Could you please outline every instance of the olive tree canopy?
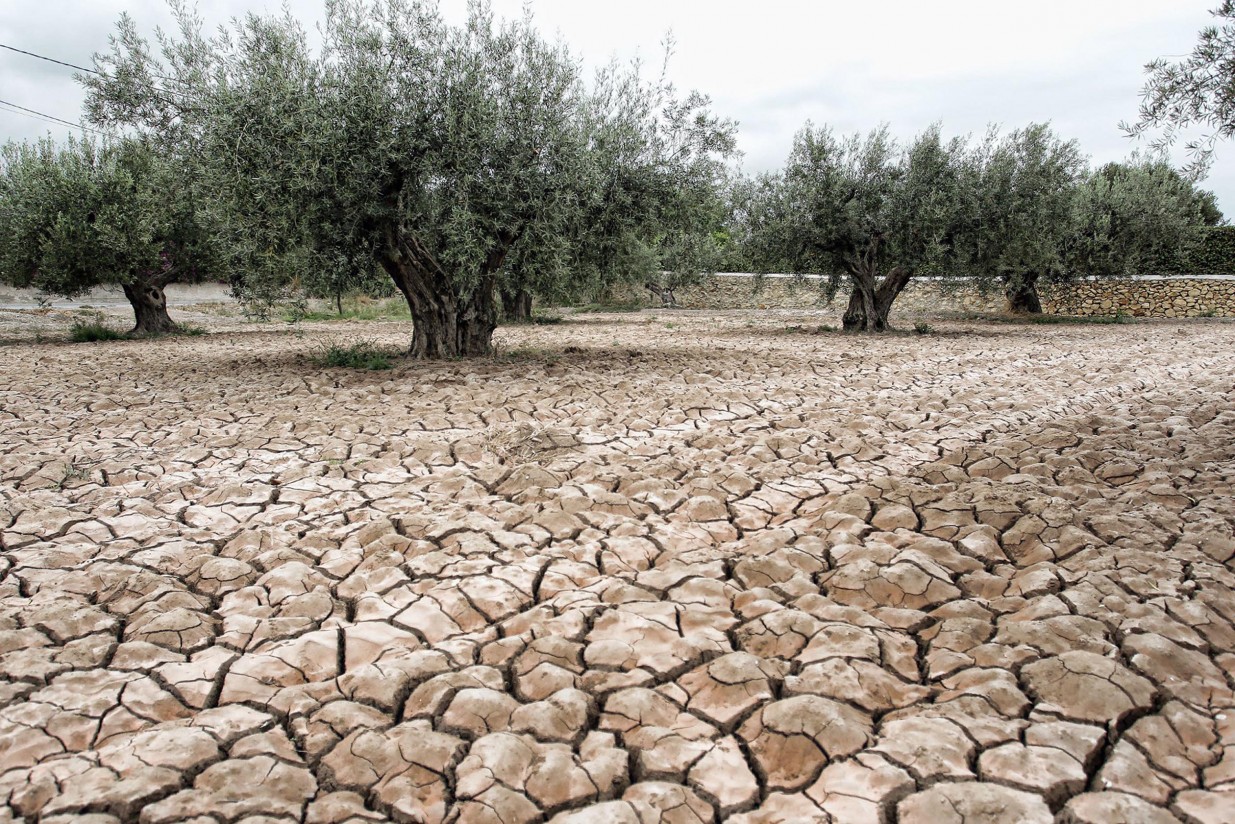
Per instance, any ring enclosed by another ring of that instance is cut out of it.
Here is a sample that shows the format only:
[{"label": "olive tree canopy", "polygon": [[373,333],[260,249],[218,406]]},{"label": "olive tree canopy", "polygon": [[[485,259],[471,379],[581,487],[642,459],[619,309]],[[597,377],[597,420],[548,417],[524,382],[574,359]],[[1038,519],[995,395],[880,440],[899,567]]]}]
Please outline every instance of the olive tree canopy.
[{"label": "olive tree canopy", "polygon": [[1178,173],[1161,157],[1134,156],[1125,162],[1107,164],[1087,174],[1076,190],[1074,201],[1074,229],[1067,253],[1071,270],[1079,275],[1101,277],[1179,271],[1188,248],[1199,240],[1200,234],[1210,219],[1206,209],[1206,193],[1198,191],[1188,179]]},{"label": "olive tree canopy", "polygon": [[876,331],[887,330],[889,313],[896,298],[915,275],[950,272],[956,262],[958,234],[967,228],[975,177],[967,139],[943,140],[938,125],[929,129],[907,145],[898,144],[885,126],[868,134],[839,137],[829,129],[809,125],[798,133],[783,172],[760,179],[747,207],[751,256],[761,270],[782,269],[798,273],[827,274],[832,295],[848,280],[851,300],[842,320],[846,329]]},{"label": "olive tree canopy", "polygon": [[[486,3],[472,2],[466,24],[449,26],[431,0],[328,0],[320,50],[310,48],[305,32],[286,12],[281,17],[248,16],[210,39],[195,16],[176,5],[179,35],[161,39],[158,57],[123,18],[111,54],[95,58],[103,75],[86,77],[89,115],[99,124],[136,126],[193,151],[226,224],[235,266],[250,283],[282,282],[306,267],[368,259],[381,268],[407,300],[414,322],[411,354],[424,358],[488,353],[497,317],[497,289],[512,293],[590,276],[577,265],[595,256],[580,253],[581,241],[595,246],[634,223],[633,240],[647,240],[647,226],[638,225],[653,198],[643,187],[651,177],[667,192],[680,174],[732,149],[731,124],[710,117],[705,97],[679,101],[663,86],[604,79],[589,87],[576,60],[563,45],[541,38],[529,17],[499,22]],[[613,229],[596,229],[595,215],[613,216]]]},{"label": "olive tree canopy", "polygon": [[1041,312],[1036,286],[1040,279],[1059,280],[1068,277],[1067,245],[1074,231],[1074,197],[1077,184],[1086,170],[1086,162],[1075,141],[1063,141],[1045,124],[1034,124],[1001,135],[992,128],[979,150],[972,229],[966,233],[965,271],[983,283],[995,283],[1004,290],[1014,311]]},{"label": "olive tree canopy", "polygon": [[121,286],[135,313],[135,332],[146,334],[173,331],[176,327],[167,312],[164,290],[171,283],[197,281],[221,274],[213,230],[208,225],[181,168],[142,141],[131,139],[100,143],[89,140],[71,140],[61,147],[46,139],[36,144],[7,143],[0,158],[0,281],[72,298],[99,286]]}]

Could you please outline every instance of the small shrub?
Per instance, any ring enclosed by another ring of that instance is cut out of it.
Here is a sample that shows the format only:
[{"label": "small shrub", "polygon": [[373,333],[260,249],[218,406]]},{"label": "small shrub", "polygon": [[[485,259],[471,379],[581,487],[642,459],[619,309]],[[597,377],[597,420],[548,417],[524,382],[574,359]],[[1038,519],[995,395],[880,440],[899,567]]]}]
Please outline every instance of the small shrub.
[{"label": "small shrub", "polygon": [[58,488],[63,490],[67,487],[86,480],[89,478],[89,473],[86,468],[77,464],[77,459],[70,457],[65,463],[62,469],[62,476],[58,479],[57,484]]},{"label": "small shrub", "polygon": [[929,324],[925,322],[918,322],[914,324],[914,333],[921,335],[929,335],[934,333],[934,328]]},{"label": "small shrub", "polygon": [[378,370],[387,370],[393,367],[389,353],[381,349],[371,341],[358,341],[350,344],[332,343],[324,346],[315,360],[319,365],[327,367]]},{"label": "small shrub", "polygon": [[95,313],[92,318],[75,320],[70,329],[70,340],[80,343],[122,340],[126,338],[126,334],[105,324],[101,313]]},{"label": "small shrub", "polygon": [[528,320],[535,325],[556,325],[562,323],[564,319],[561,315],[544,315],[534,314]]}]

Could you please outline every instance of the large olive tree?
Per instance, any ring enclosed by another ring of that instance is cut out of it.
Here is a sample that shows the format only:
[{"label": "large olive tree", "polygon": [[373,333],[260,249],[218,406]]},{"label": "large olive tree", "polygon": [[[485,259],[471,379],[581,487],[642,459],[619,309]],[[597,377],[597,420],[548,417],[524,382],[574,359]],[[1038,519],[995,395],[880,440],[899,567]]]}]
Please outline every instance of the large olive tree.
[{"label": "large olive tree", "polygon": [[[597,230],[589,221],[597,208],[646,211],[648,202],[637,186],[647,166],[670,178],[682,160],[673,141],[659,139],[680,109],[707,123],[706,100],[657,94],[667,87],[628,81],[588,86],[576,59],[562,45],[542,39],[528,16],[511,22],[497,21],[486,3],[472,2],[464,25],[446,24],[431,0],[329,0],[319,51],[292,18],[249,16],[210,40],[195,17],[178,7],[179,34],[162,40],[157,56],[124,19],[112,54],[97,58],[103,75],[87,78],[89,113],[98,123],[135,125],[195,149],[206,182],[227,218],[229,245],[248,282],[280,282],[318,261],[355,261],[368,256],[408,301],[414,324],[411,354],[424,358],[488,353],[498,315],[497,292],[517,297],[533,288],[577,277],[578,244]],[[691,136],[686,149],[708,154],[725,149]],[[612,181],[617,193],[595,194],[597,184]]]},{"label": "large olive tree", "polygon": [[61,147],[48,139],[35,144],[8,143],[0,156],[0,281],[67,297],[79,296],[98,286],[120,286],[135,312],[135,333],[151,334],[175,331],[176,325],[168,314],[164,289],[172,283],[192,282],[219,275],[220,264],[212,228],[207,225],[181,167],[138,139],[99,143],[88,140],[71,140]]},{"label": "large olive tree", "polygon": [[884,127],[865,135],[840,137],[827,128],[808,126],[797,134],[783,173],[763,177],[756,185],[747,208],[752,259],[762,271],[780,270],[827,274],[833,295],[847,279],[851,298],[842,320],[846,330],[885,331],[892,305],[915,274],[951,272],[956,261],[959,234],[967,228],[975,182],[971,153],[966,139],[944,140],[937,125],[903,146]]}]

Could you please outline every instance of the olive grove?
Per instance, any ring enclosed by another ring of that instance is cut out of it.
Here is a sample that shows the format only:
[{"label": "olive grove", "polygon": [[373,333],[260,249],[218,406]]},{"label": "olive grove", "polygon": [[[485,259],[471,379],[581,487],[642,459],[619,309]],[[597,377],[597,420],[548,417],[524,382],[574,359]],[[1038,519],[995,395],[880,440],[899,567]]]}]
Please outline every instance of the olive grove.
[{"label": "olive grove", "polygon": [[138,128],[164,144],[191,148],[225,226],[232,266],[251,288],[278,284],[311,267],[335,266],[351,272],[382,270],[407,301],[413,319],[412,356],[435,357],[486,354],[499,316],[498,296],[525,308],[531,291],[553,294],[584,281],[626,276],[630,256],[645,251],[645,265],[657,266],[666,237],[696,231],[689,203],[718,184],[733,147],[733,124],[710,114],[708,98],[695,94],[679,98],[667,83],[641,81],[637,68],[609,68],[590,83],[566,46],[542,38],[529,17],[500,22],[485,3],[472,2],[465,24],[449,25],[432,2],[417,0],[329,0],[318,50],[291,14],[246,17],[212,38],[204,35],[199,18],[174,4],[179,28],[152,48],[123,17],[111,53],[95,58],[101,74],[86,77],[88,114],[97,125]]},{"label": "olive grove", "polygon": [[885,128],[844,137],[809,125],[798,134],[783,171],[759,177],[738,188],[732,221],[744,262],[756,271],[823,274],[829,297],[848,287],[848,303],[842,319],[846,330],[886,331],[894,301],[916,275],[966,279],[983,289],[1002,289],[1013,312],[1041,312],[1038,282],[1057,282],[1079,277],[1125,276],[1178,263],[1206,224],[1213,222],[1212,194],[1199,190],[1158,156],[1142,157],[1092,170],[1075,142],[1061,139],[1044,123],[1002,133],[992,127],[981,141],[962,137],[944,140],[937,125],[906,144],[898,143]]}]

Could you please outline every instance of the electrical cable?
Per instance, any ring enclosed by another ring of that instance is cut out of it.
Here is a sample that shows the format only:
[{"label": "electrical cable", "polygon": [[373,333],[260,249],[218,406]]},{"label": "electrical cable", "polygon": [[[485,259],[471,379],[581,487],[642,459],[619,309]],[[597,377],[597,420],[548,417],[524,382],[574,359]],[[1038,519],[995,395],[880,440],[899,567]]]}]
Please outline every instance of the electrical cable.
[{"label": "electrical cable", "polygon": [[[107,78],[109,75],[99,71],[26,50],[0,43],[0,48],[55,64]],[[185,97],[194,97],[189,93],[151,84],[154,90]],[[175,83],[183,83],[183,81],[160,75],[152,75],[153,77]]]},{"label": "electrical cable", "polygon": [[113,136],[109,133],[105,132],[86,126],[82,124],[69,121],[4,100],[0,99],[0,104],[6,107],[14,113],[23,114],[27,116],[36,117],[45,121],[64,125],[105,136]]},{"label": "electrical cable", "polygon": [[0,43],[0,48],[4,49],[25,55],[78,70],[94,74],[103,74],[96,70],[63,61]]}]

